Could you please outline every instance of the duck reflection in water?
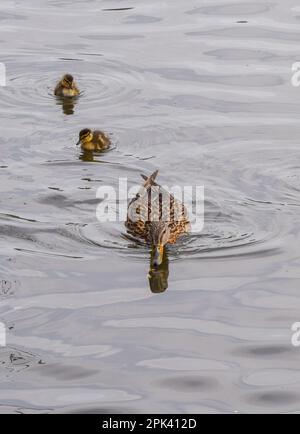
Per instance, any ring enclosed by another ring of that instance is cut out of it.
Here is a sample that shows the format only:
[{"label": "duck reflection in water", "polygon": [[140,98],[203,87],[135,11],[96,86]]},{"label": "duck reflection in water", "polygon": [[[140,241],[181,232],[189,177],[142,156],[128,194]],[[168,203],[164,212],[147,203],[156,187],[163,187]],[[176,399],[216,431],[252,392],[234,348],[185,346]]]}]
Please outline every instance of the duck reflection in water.
[{"label": "duck reflection in water", "polygon": [[99,162],[99,160],[95,160],[94,157],[94,152],[92,151],[82,151],[79,156],[79,160],[87,162],[95,162],[95,161]]},{"label": "duck reflection in water", "polygon": [[168,254],[167,249],[165,249],[162,257],[162,261],[158,266],[155,262],[155,254],[152,250],[151,254],[150,265],[150,269],[148,275],[150,290],[154,293],[160,293],[164,292],[168,288],[169,266]]},{"label": "duck reflection in water", "polygon": [[56,96],[56,103],[57,105],[62,107],[62,110],[65,115],[73,115],[74,113],[75,105],[77,104],[78,98],[79,97],[68,97]]}]

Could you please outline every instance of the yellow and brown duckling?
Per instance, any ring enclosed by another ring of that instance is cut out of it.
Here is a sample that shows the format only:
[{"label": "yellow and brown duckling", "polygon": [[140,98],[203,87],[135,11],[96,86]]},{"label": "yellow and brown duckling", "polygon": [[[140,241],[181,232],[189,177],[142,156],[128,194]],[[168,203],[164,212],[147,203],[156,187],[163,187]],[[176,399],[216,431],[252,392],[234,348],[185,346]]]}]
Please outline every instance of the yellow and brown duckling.
[{"label": "yellow and brown duckling", "polygon": [[92,130],[87,128],[82,130],[81,130],[79,134],[79,139],[76,145],[81,145],[82,150],[87,151],[93,151],[97,152],[105,150],[109,148],[111,144],[110,138],[103,132],[99,130],[92,131]]},{"label": "yellow and brown duckling", "polygon": [[79,95],[79,91],[72,75],[66,73],[63,77],[57,84],[54,91],[54,94],[59,97],[75,97]]},{"label": "yellow and brown duckling", "polygon": [[128,206],[127,219],[125,225],[130,233],[146,241],[152,247],[152,266],[157,267],[162,263],[166,244],[174,244],[180,236],[189,232],[190,226],[186,209],[184,205],[172,195],[154,181],[159,171],[155,171],[151,176],[147,177],[143,175],[142,176],[145,181],[137,194],[130,202]]}]

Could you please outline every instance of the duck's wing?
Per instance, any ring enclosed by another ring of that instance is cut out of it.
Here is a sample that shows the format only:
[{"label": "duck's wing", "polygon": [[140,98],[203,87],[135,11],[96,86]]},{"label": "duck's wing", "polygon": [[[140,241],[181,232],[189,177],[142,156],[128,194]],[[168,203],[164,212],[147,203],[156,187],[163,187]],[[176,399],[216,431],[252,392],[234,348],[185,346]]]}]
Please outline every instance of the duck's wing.
[{"label": "duck's wing", "polygon": [[111,144],[109,137],[103,132],[99,130],[95,130],[93,133],[93,142],[96,144],[100,145],[101,149],[106,148]]},{"label": "duck's wing", "polygon": [[188,216],[187,209],[181,201],[174,197],[175,196],[154,181],[159,171],[156,171],[148,177],[144,175],[141,175],[145,181],[136,195],[130,202],[128,206],[128,217],[133,216],[137,218],[136,213],[145,222],[150,220],[153,221],[160,221],[158,220],[168,221],[171,225],[175,225],[179,222],[187,224],[188,220]]},{"label": "duck's wing", "polygon": [[139,200],[146,195],[147,191],[149,190],[152,185],[159,185],[154,182],[154,181],[158,173],[158,170],[156,170],[153,174],[148,177],[142,174],[141,173],[142,178],[146,181],[141,187],[138,192],[135,196],[129,203],[128,208],[130,207],[132,203],[133,203],[137,200]]},{"label": "duck's wing", "polygon": [[158,174],[158,170],[157,170],[154,172],[148,177],[142,173],[141,176],[146,182],[143,184],[143,188],[145,188],[147,189],[154,185],[154,186],[158,186],[158,185],[155,181],[156,178]]},{"label": "duck's wing", "polygon": [[79,89],[78,88],[76,83],[74,81],[72,87],[72,88],[75,92],[76,95],[79,95],[80,93]]},{"label": "duck's wing", "polygon": [[139,235],[145,238],[147,235],[147,223],[149,220],[149,211],[151,208],[151,194],[151,187],[154,185],[158,186],[154,181],[159,171],[157,170],[149,176],[141,175],[145,181],[135,196],[131,200],[128,205],[127,220],[125,224],[127,228]]},{"label": "duck's wing", "polygon": [[151,190],[152,196],[152,201],[155,205],[151,210],[156,217],[161,219],[168,220],[173,223],[179,221],[188,221],[188,215],[187,210],[183,203],[178,199],[174,197],[174,195],[155,182],[155,179],[158,173],[158,170],[148,177],[142,174],[141,173],[142,178],[146,181],[143,186],[147,190],[154,186]]}]

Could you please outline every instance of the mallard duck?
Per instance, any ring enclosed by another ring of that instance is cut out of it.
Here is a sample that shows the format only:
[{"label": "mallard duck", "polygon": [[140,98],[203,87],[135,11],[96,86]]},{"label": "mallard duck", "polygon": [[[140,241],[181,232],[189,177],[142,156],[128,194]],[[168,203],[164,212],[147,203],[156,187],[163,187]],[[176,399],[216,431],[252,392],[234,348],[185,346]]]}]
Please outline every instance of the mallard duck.
[{"label": "mallard duck", "polygon": [[57,84],[54,91],[54,94],[59,97],[74,97],[79,95],[79,91],[74,80],[73,76],[69,74],[65,74],[63,77]]},{"label": "mallard duck", "polygon": [[108,149],[111,143],[110,139],[106,134],[99,130],[97,130],[93,131],[87,128],[82,130],[81,130],[79,134],[79,139],[76,145],[80,144],[82,149],[85,151],[100,151]]},{"label": "mallard duck", "polygon": [[125,225],[131,234],[144,240],[151,246],[153,257],[152,264],[156,267],[162,263],[165,246],[167,244],[174,244],[180,236],[187,233],[190,228],[186,207],[172,195],[154,181],[159,171],[155,171],[152,175],[148,177],[141,175],[145,181],[136,196],[130,202],[128,206],[127,219]]}]

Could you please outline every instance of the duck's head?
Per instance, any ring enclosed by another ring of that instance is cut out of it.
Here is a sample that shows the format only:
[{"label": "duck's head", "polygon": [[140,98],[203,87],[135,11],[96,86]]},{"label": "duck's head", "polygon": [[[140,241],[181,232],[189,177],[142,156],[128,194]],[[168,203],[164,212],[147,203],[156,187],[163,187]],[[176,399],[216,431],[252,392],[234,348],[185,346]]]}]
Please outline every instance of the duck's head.
[{"label": "duck's head", "polygon": [[165,245],[167,244],[170,234],[170,230],[168,222],[159,221],[157,222],[151,222],[150,231],[150,240],[152,245],[153,251],[153,266],[155,267],[159,266],[162,262]]},{"label": "duck's head", "polygon": [[82,144],[83,145],[88,143],[92,141],[93,139],[93,134],[91,130],[87,128],[82,130],[79,133],[79,139],[76,145]]},{"label": "duck's head", "polygon": [[68,89],[72,89],[74,84],[74,80],[73,76],[69,74],[65,74],[62,79],[61,81],[61,85],[66,88]]}]

